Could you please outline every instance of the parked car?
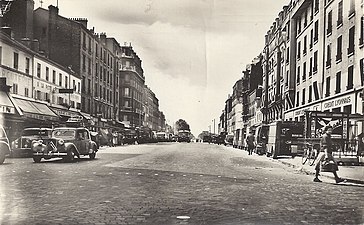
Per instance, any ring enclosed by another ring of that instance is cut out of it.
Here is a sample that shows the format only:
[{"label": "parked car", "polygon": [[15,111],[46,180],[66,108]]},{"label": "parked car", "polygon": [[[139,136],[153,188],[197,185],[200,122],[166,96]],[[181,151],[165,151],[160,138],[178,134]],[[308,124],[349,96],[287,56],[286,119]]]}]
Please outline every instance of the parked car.
[{"label": "parked car", "polygon": [[227,147],[229,145],[230,146],[234,145],[233,144],[234,135],[226,135],[224,142],[224,143]]},{"label": "parked car", "polygon": [[21,136],[13,141],[11,144],[12,152],[12,156],[25,156],[32,157],[33,153],[31,148],[32,142],[38,140],[42,140],[44,141],[50,139],[52,134],[52,129],[48,128],[25,128],[22,132]]},{"label": "parked car", "polygon": [[0,124],[0,164],[3,164],[5,160],[6,156],[10,155],[11,153],[11,149],[10,147],[8,138],[6,133],[3,127]]},{"label": "parked car", "polygon": [[43,140],[33,141],[32,146],[33,154],[33,158],[34,162],[39,163],[43,157],[45,159],[58,158],[63,158],[69,162],[73,161],[75,156],[79,157],[79,159],[81,155],[88,155],[90,159],[94,159],[98,150],[97,144],[91,139],[91,135],[89,130],[85,128],[62,127],[60,128],[55,128],[52,133],[52,137],[48,140],[44,141]]}]

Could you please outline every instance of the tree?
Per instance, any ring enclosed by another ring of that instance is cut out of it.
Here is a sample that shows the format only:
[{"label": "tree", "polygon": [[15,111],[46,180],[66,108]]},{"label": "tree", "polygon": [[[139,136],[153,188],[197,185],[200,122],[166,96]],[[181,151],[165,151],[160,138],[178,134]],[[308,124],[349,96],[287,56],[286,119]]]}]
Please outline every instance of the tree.
[{"label": "tree", "polygon": [[185,120],[181,119],[180,119],[175,123],[176,125],[176,129],[179,130],[190,130],[190,126],[189,125]]}]

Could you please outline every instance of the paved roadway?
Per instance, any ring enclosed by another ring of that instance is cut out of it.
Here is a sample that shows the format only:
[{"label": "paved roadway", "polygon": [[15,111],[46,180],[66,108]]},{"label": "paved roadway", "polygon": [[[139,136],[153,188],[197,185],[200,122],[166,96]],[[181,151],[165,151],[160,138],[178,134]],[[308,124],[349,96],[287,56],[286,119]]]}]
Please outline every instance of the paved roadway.
[{"label": "paved roadway", "polygon": [[29,158],[7,159],[5,164],[0,166],[0,224],[154,224],[171,225],[178,224],[327,224],[364,224],[364,192],[362,186],[336,185],[331,179],[326,179],[324,183],[312,183],[312,177],[299,172],[288,166],[276,161],[269,160],[265,157],[249,156],[243,151],[229,147],[197,143],[163,143],[159,144],[124,146],[100,149],[96,160],[82,159],[74,163],[66,163],[61,160],[43,161],[37,165]]}]

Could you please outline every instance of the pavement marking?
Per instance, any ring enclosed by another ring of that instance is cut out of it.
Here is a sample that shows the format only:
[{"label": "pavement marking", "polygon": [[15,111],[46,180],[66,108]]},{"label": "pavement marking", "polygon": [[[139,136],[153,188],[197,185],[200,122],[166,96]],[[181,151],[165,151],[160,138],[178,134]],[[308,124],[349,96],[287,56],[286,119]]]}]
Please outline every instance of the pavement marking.
[{"label": "pavement marking", "polygon": [[138,175],[143,175],[140,173],[138,173]]},{"label": "pavement marking", "polygon": [[158,174],[153,174],[156,176],[158,176]]},{"label": "pavement marking", "polygon": [[182,175],[185,177],[186,177],[186,175]]},{"label": "pavement marking", "polygon": [[96,172],[93,172],[93,174],[96,174]]},{"label": "pavement marking", "polygon": [[111,171],[109,174],[110,175],[112,175]]},{"label": "pavement marking", "polygon": [[42,171],[42,173],[45,173],[47,171]]},{"label": "pavement marking", "polygon": [[169,175],[172,176],[174,176],[174,174]]},{"label": "pavement marking", "polygon": [[218,178],[221,178],[221,176],[218,176]]},{"label": "pavement marking", "polygon": [[200,175],[201,178],[203,175]]},{"label": "pavement marking", "polygon": [[129,175],[128,171],[127,173],[124,174]]},{"label": "pavement marking", "polygon": [[26,173],[29,173],[31,171],[26,171]]},{"label": "pavement marking", "polygon": [[190,219],[190,217],[188,216],[177,216],[177,219],[186,220]]},{"label": "pavement marking", "polygon": [[13,173],[17,171],[12,171]]}]

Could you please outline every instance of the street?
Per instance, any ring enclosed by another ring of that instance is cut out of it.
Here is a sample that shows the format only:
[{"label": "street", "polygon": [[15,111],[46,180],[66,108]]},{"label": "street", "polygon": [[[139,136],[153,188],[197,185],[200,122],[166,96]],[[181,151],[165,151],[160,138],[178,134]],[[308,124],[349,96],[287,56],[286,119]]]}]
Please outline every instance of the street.
[{"label": "street", "polygon": [[35,164],[31,158],[8,158],[0,168],[0,224],[213,224],[364,224],[363,186],[336,185],[334,181],[326,179],[323,183],[312,183],[313,176],[304,174],[286,165],[263,156],[248,156],[247,152],[234,148],[203,143],[157,143],[159,144],[135,145],[101,148],[93,161],[85,157],[73,163],[68,163],[55,159]]}]

